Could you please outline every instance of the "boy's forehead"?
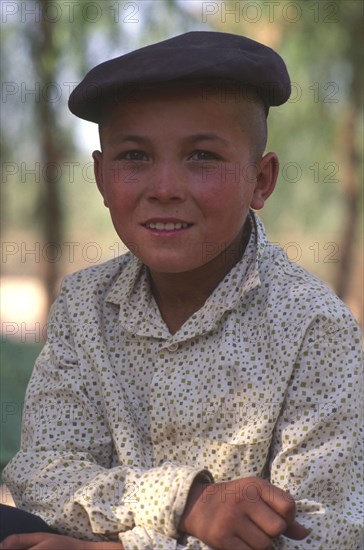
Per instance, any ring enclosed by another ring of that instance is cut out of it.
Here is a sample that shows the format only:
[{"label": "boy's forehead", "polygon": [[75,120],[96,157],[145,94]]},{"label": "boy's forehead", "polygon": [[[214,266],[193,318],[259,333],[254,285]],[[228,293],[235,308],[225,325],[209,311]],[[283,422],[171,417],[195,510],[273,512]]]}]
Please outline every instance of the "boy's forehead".
[{"label": "boy's forehead", "polygon": [[125,94],[122,100],[118,100],[108,105],[100,122],[103,131],[107,129],[114,131],[126,124],[129,126],[135,123],[139,126],[156,118],[156,124],[160,127],[160,118],[162,113],[166,112],[170,120],[182,119],[184,125],[199,122],[208,120],[208,117],[213,118],[214,126],[221,124],[225,125],[225,121],[231,122],[245,118],[252,124],[257,113],[265,119],[264,107],[260,99],[253,90],[244,89],[224,83],[220,86],[215,85],[206,87],[205,83],[173,84],[139,89],[129,94]]},{"label": "boy's forehead", "polygon": [[258,96],[268,112],[270,106],[283,104],[290,96],[290,81],[286,67],[281,57],[269,47],[242,36],[225,33],[200,31],[193,31],[140,49],[103,63],[90,71],[72,93],[69,100],[69,109],[79,117],[99,124],[106,109],[110,112],[110,107],[135,96],[143,90],[162,89],[174,84],[183,89],[192,85],[207,97],[219,93],[223,101],[226,93],[234,93],[243,100],[243,92]]}]

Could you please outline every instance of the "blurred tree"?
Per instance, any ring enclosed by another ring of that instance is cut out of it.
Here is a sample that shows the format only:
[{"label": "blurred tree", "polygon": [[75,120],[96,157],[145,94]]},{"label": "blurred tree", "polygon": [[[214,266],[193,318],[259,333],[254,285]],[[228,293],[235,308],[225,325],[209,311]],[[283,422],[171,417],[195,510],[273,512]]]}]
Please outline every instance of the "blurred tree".
[{"label": "blurred tree", "polygon": [[[332,245],[335,261],[326,260],[326,268],[330,265],[331,274],[326,273],[339,296],[344,300],[349,300],[349,292],[353,293],[354,269],[361,269],[358,260],[358,243],[361,239],[360,184],[363,162],[360,147],[360,134],[363,111],[362,90],[363,42],[363,2],[355,0],[316,1],[298,0],[262,1],[228,1],[204,4],[204,19],[216,30],[242,34],[263,42],[279,51],[287,64],[293,84],[292,96],[287,105],[273,110],[270,115],[270,141],[280,153],[281,167],[292,166],[292,175],[298,170],[297,182],[287,176],[288,172],[281,171],[280,183],[270,201],[273,206],[262,213],[278,234],[299,228],[303,236],[321,234],[327,235],[328,229],[334,237]],[[328,248],[322,256],[330,258]],[[320,244],[315,242],[310,250]],[[356,287],[354,294],[362,291]]]},{"label": "blurred tree", "polygon": [[364,49],[363,30],[363,17],[364,3],[360,2],[345,4],[341,0],[342,16],[342,31],[346,33],[347,39],[344,45],[342,55],[345,64],[349,67],[351,79],[348,88],[348,97],[338,131],[342,138],[338,143],[342,153],[344,172],[344,190],[343,197],[345,205],[345,220],[342,238],[342,255],[337,275],[336,290],[338,294],[344,301],[347,297],[352,279],[352,272],[356,262],[355,253],[355,241],[357,229],[360,225],[360,206],[361,200],[360,177],[362,173],[362,163],[359,134],[362,129],[363,111],[363,53]]},{"label": "blurred tree", "polygon": [[[62,211],[59,189],[59,180],[56,176],[60,166],[66,157],[69,144],[64,132],[59,126],[56,112],[51,104],[42,93],[39,101],[35,105],[35,125],[38,130],[38,136],[42,171],[45,175],[44,185],[41,189],[39,208],[39,216],[44,243],[51,243],[58,247],[63,240]],[[48,18],[42,15],[48,12],[50,4],[49,0],[43,0],[44,11],[41,15],[39,25],[30,25],[26,27],[26,35],[30,48],[35,80],[40,90],[45,90],[49,84],[57,82],[58,78],[59,62],[62,46],[56,38],[58,27]],[[55,286],[60,274],[60,266],[59,262],[42,261],[44,283],[48,299],[48,309],[53,302],[56,294]]]},{"label": "blurred tree", "polygon": [[[26,119],[31,129],[30,133],[32,137],[31,146],[32,152],[18,155],[12,158],[18,162],[28,156],[37,160],[40,167],[35,181],[41,184],[38,189],[38,199],[35,207],[43,248],[58,250],[63,242],[63,212],[59,173],[60,168],[66,160],[74,146],[71,131],[62,123],[63,115],[54,97],[62,87],[62,82],[65,71],[65,63],[72,63],[73,71],[77,74],[84,72],[88,64],[88,44],[92,39],[93,28],[81,8],[76,12],[69,12],[69,18],[64,17],[65,3],[59,2],[29,0],[22,4],[18,19],[6,25],[6,39],[11,43],[21,37],[21,43],[26,59],[28,73],[26,82],[9,78],[9,66],[5,67],[6,74],[4,79],[22,89],[22,103],[33,103],[34,108],[26,113]],[[57,283],[62,271],[62,267],[59,261],[53,261],[50,252],[46,257],[40,255],[41,276],[44,283],[47,296],[47,312],[57,293]],[[6,158],[9,158],[11,150],[21,150],[23,140],[30,140],[26,128],[17,121],[13,133],[7,141]],[[114,43],[119,37],[118,26],[103,24],[103,31],[110,44]],[[13,124],[19,116],[15,110],[10,114]],[[30,102],[29,98],[34,91],[34,102]],[[70,57],[70,44],[73,49]],[[63,15],[59,21],[58,14]]]},{"label": "blurred tree", "polygon": [[[5,85],[7,107],[14,107],[3,117],[8,130],[6,138],[1,141],[3,157],[7,161],[3,165],[17,164],[12,168],[14,177],[19,179],[20,167],[28,170],[27,159],[32,166],[41,166],[35,177],[38,189],[35,210],[41,242],[40,250],[47,250],[47,254],[39,254],[41,275],[47,294],[47,312],[55,298],[64,266],[56,259],[65,239],[62,179],[58,173],[74,155],[75,145],[71,128],[64,123],[66,109],[66,84],[70,85],[80,80],[85,73],[97,63],[153,41],[165,38],[167,33],[177,34],[196,24],[193,18],[185,13],[177,0],[170,0],[135,2],[115,2],[111,0],[104,0],[100,3],[81,0],[73,6],[70,2],[45,0],[28,0],[6,8],[6,28],[2,39],[6,49],[2,71],[2,79]],[[21,104],[17,99],[15,91],[21,90]],[[2,210],[6,201],[7,194],[2,193]],[[6,171],[2,181],[9,179]],[[57,97],[58,91],[62,97],[60,102]],[[52,249],[55,257],[53,262]]]}]

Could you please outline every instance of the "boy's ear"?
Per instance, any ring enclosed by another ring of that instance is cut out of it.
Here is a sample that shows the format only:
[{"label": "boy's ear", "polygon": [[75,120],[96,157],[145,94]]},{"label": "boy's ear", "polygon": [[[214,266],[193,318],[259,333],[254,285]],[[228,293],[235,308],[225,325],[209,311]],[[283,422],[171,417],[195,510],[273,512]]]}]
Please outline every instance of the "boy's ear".
[{"label": "boy's ear", "polygon": [[262,209],[266,201],[275,189],[279,171],[279,161],[277,156],[274,152],[269,152],[263,156],[257,165],[257,171],[255,188],[250,206],[256,210]]},{"label": "boy's ear", "polygon": [[96,150],[92,153],[92,155],[94,162],[94,173],[97,186],[100,192],[103,197],[105,206],[108,207],[108,205],[105,196],[104,184],[103,175],[103,157],[101,152]]}]

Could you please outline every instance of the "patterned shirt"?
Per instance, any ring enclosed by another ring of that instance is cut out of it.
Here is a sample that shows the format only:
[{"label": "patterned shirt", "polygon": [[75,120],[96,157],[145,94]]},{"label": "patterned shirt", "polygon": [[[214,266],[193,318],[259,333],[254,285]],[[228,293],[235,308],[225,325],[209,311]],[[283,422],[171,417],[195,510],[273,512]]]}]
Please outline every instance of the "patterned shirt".
[{"label": "patterned shirt", "polygon": [[88,540],[121,540],[126,549],[207,549],[202,542],[177,530],[191,484],[199,473],[216,482],[257,475],[290,492],[297,502],[297,519],[313,532],[301,543],[281,536],[273,542],[276,549],[357,550],[361,541],[362,489],[360,460],[356,452],[360,417],[361,361],[360,331],[347,308],[325,284],[289,260],[280,248],[268,242],[260,219],[250,212],[251,236],[243,258],[233,267],[203,305],[173,336],[168,330],[151,293],[147,268],[131,253],[66,277],[49,319],[47,343],[37,361],[27,391],[23,420],[21,449],[6,468],[4,476],[18,506],[38,514],[60,532]]}]

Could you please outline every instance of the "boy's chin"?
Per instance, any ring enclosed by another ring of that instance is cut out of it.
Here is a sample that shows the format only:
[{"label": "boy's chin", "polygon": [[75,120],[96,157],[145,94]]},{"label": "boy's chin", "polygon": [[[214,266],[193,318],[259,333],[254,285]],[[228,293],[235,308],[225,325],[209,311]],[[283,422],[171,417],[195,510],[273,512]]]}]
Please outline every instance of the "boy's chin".
[{"label": "boy's chin", "polygon": [[194,267],[178,266],[159,264],[153,264],[151,265],[145,264],[148,268],[150,272],[163,274],[170,275],[184,274],[195,271],[199,266]]},{"label": "boy's chin", "polygon": [[191,258],[185,260],[167,259],[156,261],[156,259],[151,260],[140,258],[142,262],[146,265],[151,272],[169,274],[181,274],[195,271],[202,267],[204,263],[196,259],[196,261],[191,261]]}]

